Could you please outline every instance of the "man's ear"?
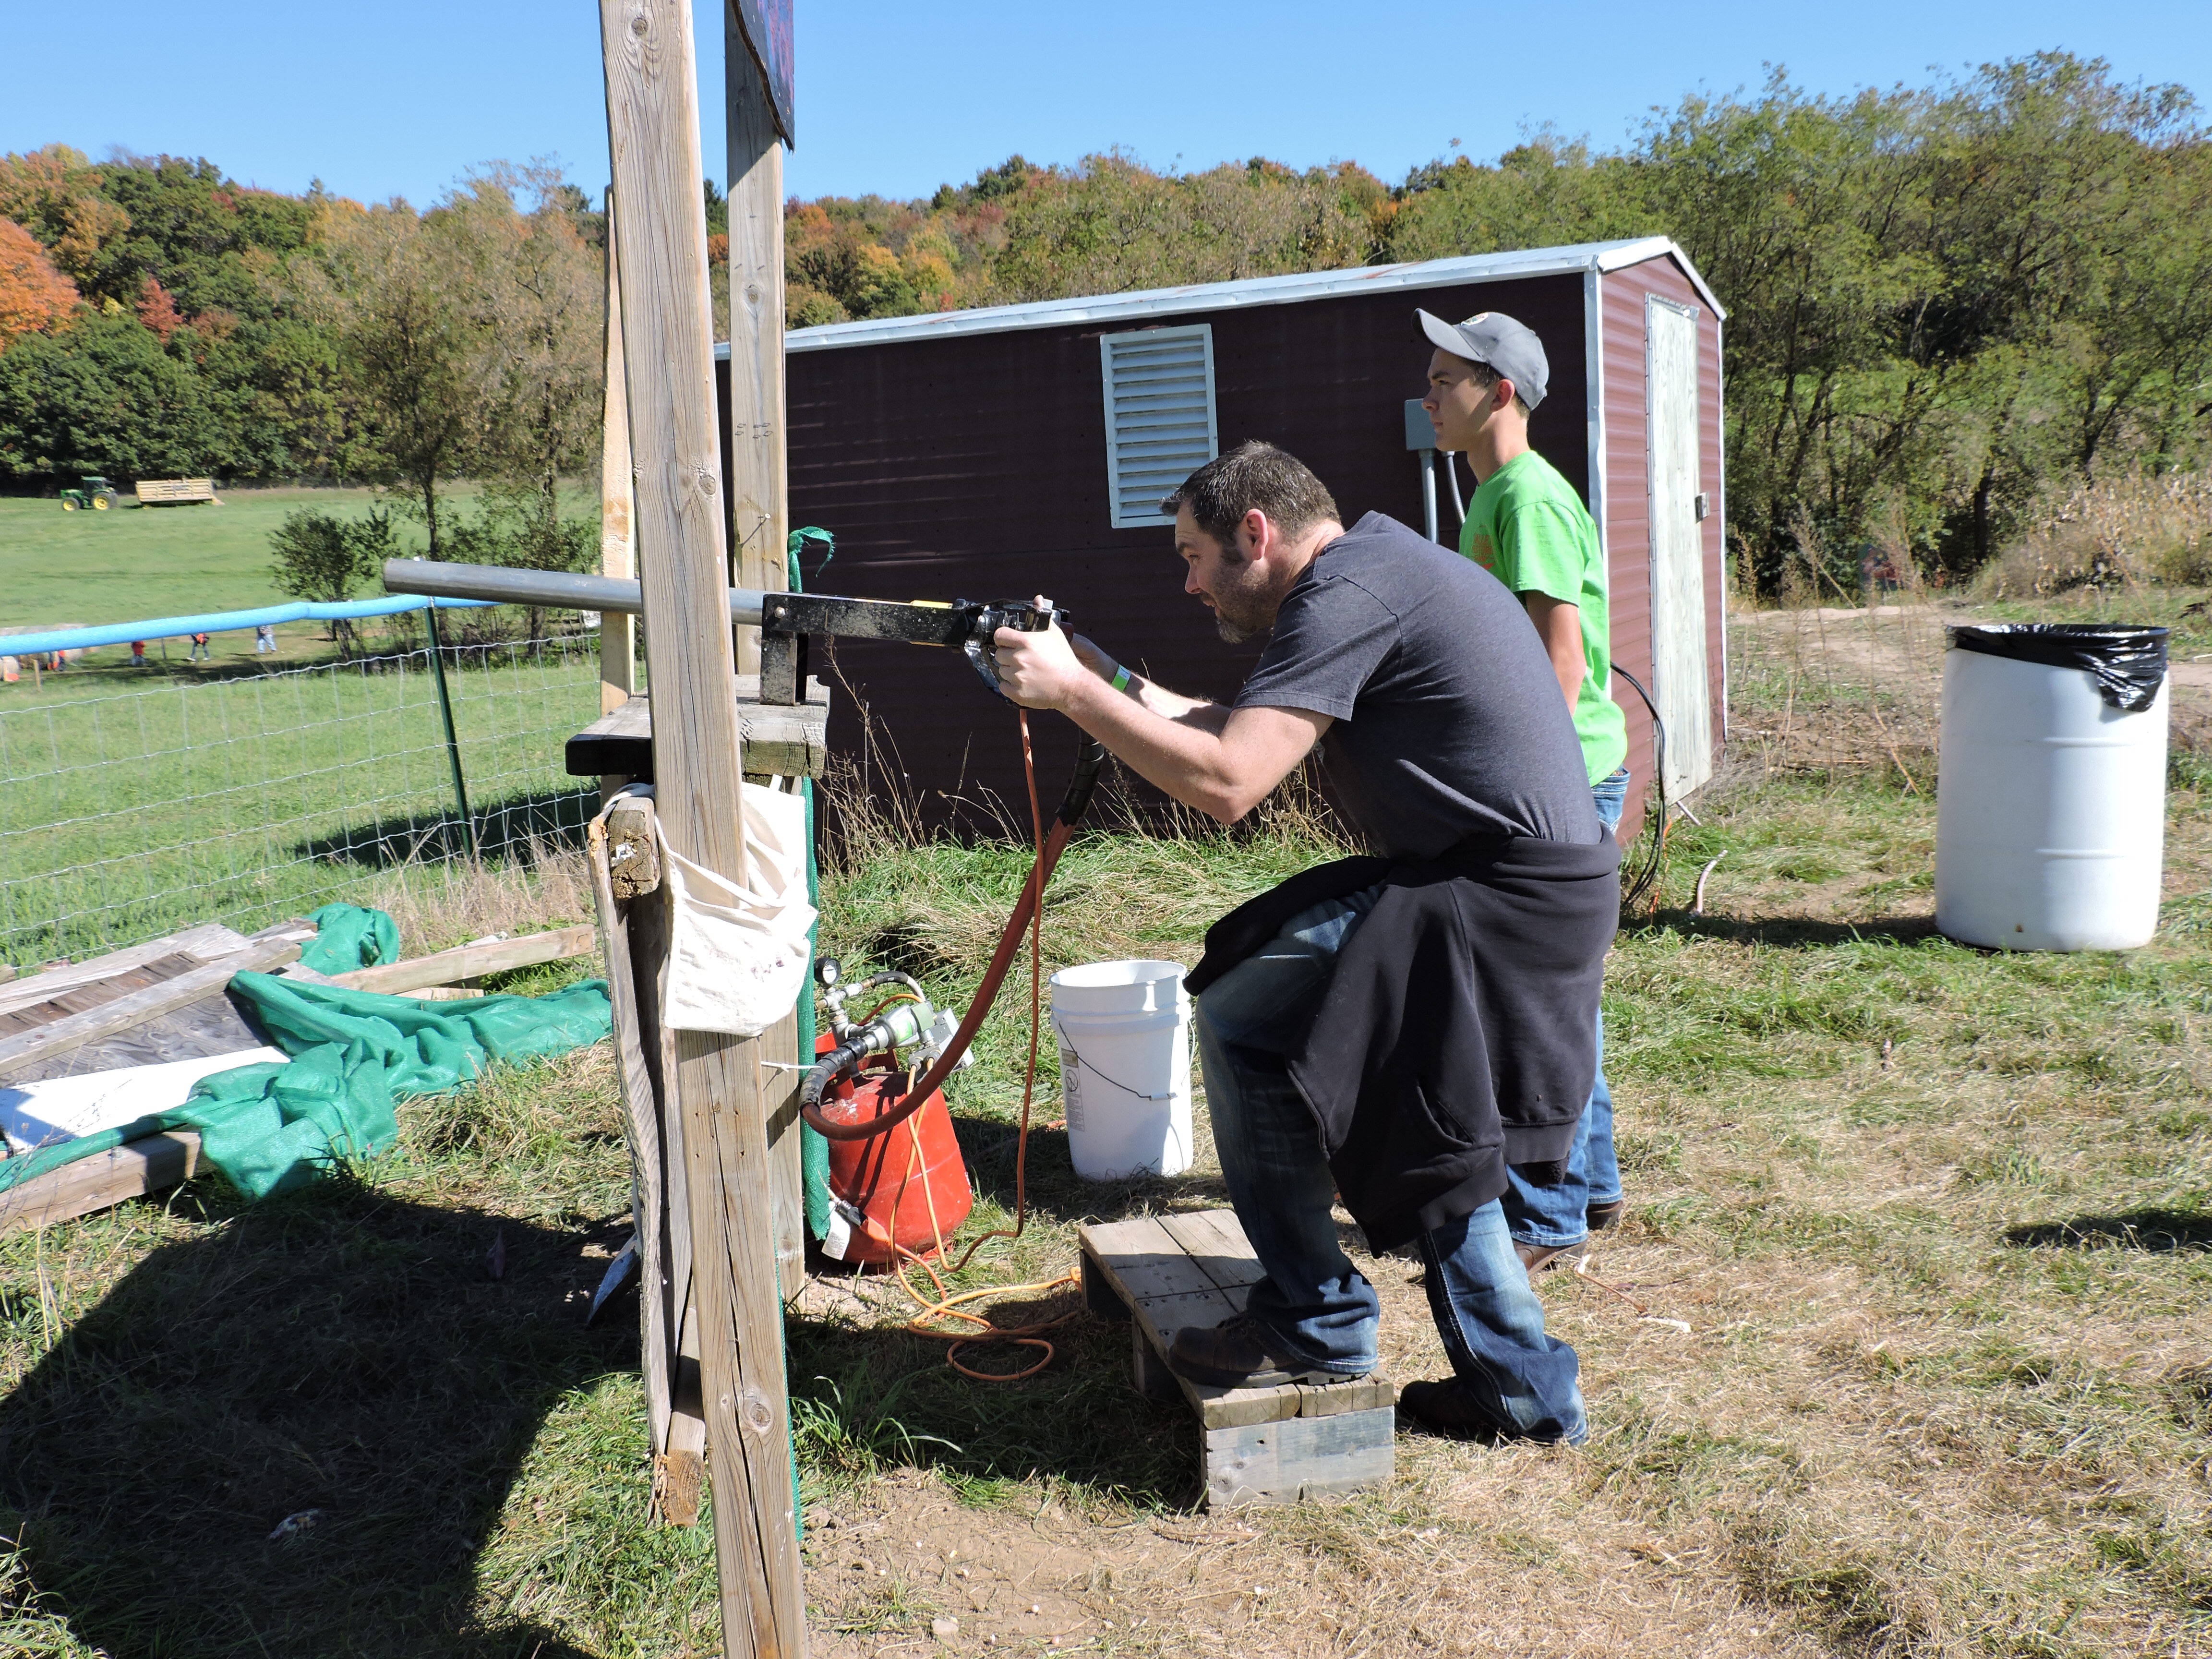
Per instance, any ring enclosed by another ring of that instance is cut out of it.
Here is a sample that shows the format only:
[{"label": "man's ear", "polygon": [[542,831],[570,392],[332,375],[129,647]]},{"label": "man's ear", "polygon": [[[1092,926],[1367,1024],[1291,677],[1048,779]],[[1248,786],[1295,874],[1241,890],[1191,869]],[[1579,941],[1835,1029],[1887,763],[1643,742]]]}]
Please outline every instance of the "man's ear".
[{"label": "man's ear", "polygon": [[1249,545],[1244,550],[1249,556],[1256,556],[1267,550],[1270,544],[1272,526],[1264,512],[1261,508],[1254,507],[1248,510],[1239,526],[1239,529],[1249,540]]},{"label": "man's ear", "polygon": [[1501,412],[1511,406],[1512,401],[1517,392],[1517,388],[1510,380],[1501,378],[1492,388],[1490,401],[1494,410]]}]

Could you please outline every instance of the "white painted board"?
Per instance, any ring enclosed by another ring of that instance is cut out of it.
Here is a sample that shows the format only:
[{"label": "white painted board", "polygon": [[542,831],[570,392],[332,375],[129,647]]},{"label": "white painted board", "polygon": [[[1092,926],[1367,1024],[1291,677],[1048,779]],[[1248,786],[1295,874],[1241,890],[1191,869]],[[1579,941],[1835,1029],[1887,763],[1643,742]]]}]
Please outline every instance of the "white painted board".
[{"label": "white painted board", "polygon": [[99,1072],[0,1088],[0,1129],[12,1154],[21,1154],[46,1146],[126,1125],[143,1116],[182,1106],[199,1079],[252,1063],[283,1063],[289,1057],[278,1048],[260,1047],[232,1053]]}]

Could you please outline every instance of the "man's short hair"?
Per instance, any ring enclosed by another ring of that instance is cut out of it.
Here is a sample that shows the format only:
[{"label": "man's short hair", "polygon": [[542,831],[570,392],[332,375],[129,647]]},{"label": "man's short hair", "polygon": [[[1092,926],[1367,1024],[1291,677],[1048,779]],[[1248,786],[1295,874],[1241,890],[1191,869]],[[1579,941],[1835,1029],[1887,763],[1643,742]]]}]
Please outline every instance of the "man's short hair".
[{"label": "man's short hair", "polygon": [[1249,512],[1257,507],[1283,534],[1293,537],[1317,523],[1338,518],[1338,507],[1328,490],[1309,468],[1291,454],[1266,441],[1250,441],[1204,465],[1160,502],[1161,513],[1172,517],[1187,505],[1198,528],[1221,545],[1233,559],[1238,556],[1234,533]]},{"label": "man's short hair", "polygon": [[[1462,359],[1467,363],[1470,378],[1480,391],[1487,392],[1506,377],[1487,363],[1470,359]],[[1516,388],[1513,401],[1515,407],[1525,420],[1530,416],[1531,410]]]}]

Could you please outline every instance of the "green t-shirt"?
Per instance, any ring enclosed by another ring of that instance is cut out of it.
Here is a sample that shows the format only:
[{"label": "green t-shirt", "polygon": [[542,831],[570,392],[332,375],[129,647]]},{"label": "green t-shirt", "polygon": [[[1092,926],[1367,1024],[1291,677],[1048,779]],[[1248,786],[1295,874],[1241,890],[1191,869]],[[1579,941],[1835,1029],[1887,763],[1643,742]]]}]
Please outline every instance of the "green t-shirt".
[{"label": "green t-shirt", "polygon": [[1622,765],[1627,750],[1624,714],[1610,696],[1610,642],[1607,574],[1594,521],[1576,490],[1554,467],[1532,449],[1516,456],[1481,483],[1473,496],[1462,532],[1460,551],[1499,578],[1517,597],[1533,592],[1577,606],[1587,669],[1572,714],[1591,784],[1600,781]]}]

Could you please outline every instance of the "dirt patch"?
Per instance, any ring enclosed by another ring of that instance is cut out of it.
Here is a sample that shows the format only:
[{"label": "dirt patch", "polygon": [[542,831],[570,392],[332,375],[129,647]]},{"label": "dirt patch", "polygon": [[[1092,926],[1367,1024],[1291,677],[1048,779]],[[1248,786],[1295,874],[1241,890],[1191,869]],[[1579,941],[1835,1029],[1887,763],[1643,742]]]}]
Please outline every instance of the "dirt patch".
[{"label": "dirt patch", "polygon": [[[1163,1514],[1024,1487],[1008,1499],[971,1509],[932,1474],[902,1470],[831,1498],[810,1520],[808,1590],[816,1620],[815,1651],[837,1659],[943,1650],[1308,1656],[1524,1654],[1612,1657],[1629,1650],[1718,1656],[1814,1655],[1826,1650],[1789,1620],[1709,1572],[1712,1540],[1690,1528],[1656,1528],[1609,1493],[1606,1460],[1571,1448],[1492,1449],[1401,1433],[1396,1480],[1383,1492],[1289,1510]],[[1559,1331],[1582,1350],[1591,1389],[1613,1393],[1652,1367],[1680,1368],[1720,1334],[1727,1285],[1673,1249],[1641,1243],[1600,1254],[1598,1266],[1631,1284],[1661,1280],[1666,1309],[1691,1315],[1702,1337],[1645,1323],[1609,1291],[1566,1273],[1545,1281]],[[1352,1253],[1382,1297],[1384,1363],[1400,1380],[1446,1370],[1413,1261]],[[949,1617],[957,1632],[933,1637],[933,1622]],[[1159,1407],[1164,1432],[1181,1407]]]}]

